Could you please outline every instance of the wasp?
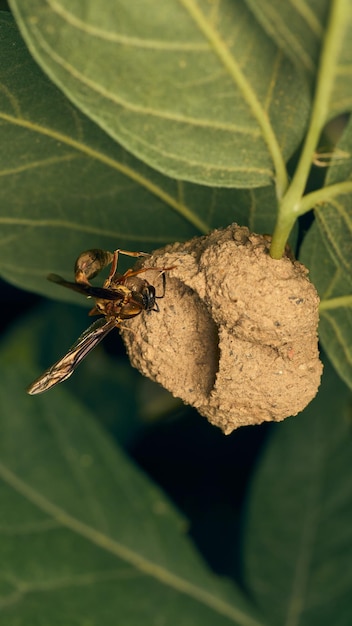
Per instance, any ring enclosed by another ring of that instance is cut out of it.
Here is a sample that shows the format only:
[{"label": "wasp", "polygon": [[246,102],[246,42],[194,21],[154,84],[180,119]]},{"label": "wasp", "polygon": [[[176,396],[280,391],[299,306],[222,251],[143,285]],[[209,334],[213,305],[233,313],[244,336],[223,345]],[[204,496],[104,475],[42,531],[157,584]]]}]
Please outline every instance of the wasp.
[{"label": "wasp", "polygon": [[[90,310],[89,315],[103,315],[85,330],[69,350],[66,355],[51,366],[28,387],[27,391],[30,395],[39,394],[68,379],[80,363],[113,328],[120,327],[124,321],[139,315],[143,311],[160,311],[155,299],[164,297],[165,287],[165,272],[174,268],[144,268],[135,270],[129,269],[123,274],[117,273],[118,261],[119,254],[135,257],[146,257],[150,255],[142,252],[133,252],[117,249],[113,253],[99,249],[91,249],[80,254],[76,261],[74,270],[75,282],[70,282],[55,274],[48,274],[48,280],[75,291],[95,300],[95,306]],[[139,275],[150,270],[159,272],[163,277],[163,292],[162,296],[156,296],[155,287]],[[110,272],[102,287],[91,286],[90,280],[110,264]]]}]

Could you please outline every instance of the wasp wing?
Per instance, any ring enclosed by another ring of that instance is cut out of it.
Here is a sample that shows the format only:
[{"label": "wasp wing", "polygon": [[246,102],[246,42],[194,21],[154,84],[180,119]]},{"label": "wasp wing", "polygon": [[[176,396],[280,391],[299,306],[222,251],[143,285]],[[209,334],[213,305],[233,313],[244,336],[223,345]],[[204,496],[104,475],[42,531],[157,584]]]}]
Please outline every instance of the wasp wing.
[{"label": "wasp wing", "polygon": [[119,291],[117,287],[114,290],[106,289],[102,287],[96,287],[89,285],[81,283],[67,281],[59,275],[50,273],[47,277],[48,280],[55,283],[70,289],[87,296],[108,300],[123,300],[125,296],[125,291]]},{"label": "wasp wing", "polygon": [[97,344],[117,325],[115,320],[106,321],[106,318],[100,318],[93,323],[78,339],[65,356],[58,361],[49,368],[27,388],[27,392],[31,395],[38,394],[48,390],[57,384],[62,382],[69,378],[80,363]]}]

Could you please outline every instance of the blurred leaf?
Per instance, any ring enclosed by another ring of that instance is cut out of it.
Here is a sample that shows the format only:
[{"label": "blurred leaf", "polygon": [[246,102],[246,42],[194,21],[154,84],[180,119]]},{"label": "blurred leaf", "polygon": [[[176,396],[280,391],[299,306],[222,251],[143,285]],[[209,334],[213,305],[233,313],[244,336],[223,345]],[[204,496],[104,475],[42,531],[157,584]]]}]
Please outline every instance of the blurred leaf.
[{"label": "blurred leaf", "polygon": [[260,232],[271,232],[277,214],[274,187],[252,190],[213,189],[171,180],[146,167],[123,150],[70,104],[40,71],[29,55],[10,17],[3,14],[0,18],[0,72],[3,88],[0,97],[1,140],[6,149],[0,152],[0,223],[2,231],[0,265],[1,275],[16,285],[54,297],[77,302],[85,300],[44,280],[46,273],[53,272],[66,275],[71,280],[74,261],[81,251],[93,247],[108,249],[122,248],[148,251],[176,240],[184,240],[202,231],[230,223],[235,220]]},{"label": "blurred leaf", "polygon": [[185,535],[184,523],[159,490],[134,467],[103,433],[88,411],[62,387],[36,398],[26,396],[22,389],[34,374],[34,367],[29,364],[29,351],[25,359],[18,359],[19,351],[24,349],[17,340],[6,342],[0,354],[1,371],[0,392],[0,553],[2,588],[0,608],[0,624],[6,626],[35,624],[96,625],[154,623],[214,625],[241,624],[245,626],[260,626],[238,589],[210,574]]},{"label": "blurred leaf", "polygon": [[279,47],[313,82],[315,78],[319,60],[320,51],[330,4],[329,0],[313,0],[303,3],[284,3],[280,0],[262,0],[258,2],[254,0],[246,0],[246,3],[267,33]]},{"label": "blurred leaf", "polygon": [[246,584],[253,594],[255,602],[267,614],[270,625],[297,624],[304,626],[350,626],[352,619],[351,589],[352,583],[352,481],[351,468],[352,448],[351,395],[330,367],[326,365],[320,394],[301,415],[273,428],[273,433],[253,481],[245,527],[245,544]]},{"label": "blurred leaf", "polygon": [[[352,257],[351,252],[352,230],[352,194],[341,194],[329,201],[316,206],[315,210],[316,220],[305,238],[302,248],[300,258],[310,271],[310,277],[317,289],[321,299],[320,322],[319,332],[322,343],[336,369],[344,381],[352,388]],[[337,158],[332,160],[326,180],[326,186],[343,182],[352,181],[352,158],[339,159],[339,153],[352,155],[352,126],[350,122],[337,147]]]},{"label": "blurred leaf", "polygon": [[158,0],[145,0],[136,4],[126,0],[104,3],[88,0],[67,3],[54,0],[43,4],[41,0],[12,0],[10,4],[23,35],[32,54],[51,78],[79,108],[131,152],[158,170],[173,177],[209,185],[244,187],[259,187],[271,184],[283,162],[290,157],[302,139],[309,110],[309,95],[304,78],[281,53],[258,25],[242,0],[225,1],[216,6],[212,3],[202,5],[194,0],[164,0],[161,8]]}]

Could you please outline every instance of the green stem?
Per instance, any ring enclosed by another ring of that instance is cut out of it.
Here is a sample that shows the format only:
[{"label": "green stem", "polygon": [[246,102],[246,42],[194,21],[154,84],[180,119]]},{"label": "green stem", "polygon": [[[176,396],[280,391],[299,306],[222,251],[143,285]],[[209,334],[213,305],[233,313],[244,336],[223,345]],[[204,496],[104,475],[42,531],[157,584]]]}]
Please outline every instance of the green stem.
[{"label": "green stem", "polygon": [[308,131],[297,168],[290,185],[280,205],[278,219],[274,232],[270,254],[274,258],[281,258],[287,239],[299,213],[302,203],[302,199],[309,175],[314,154],[323,128],[328,118],[330,103],[334,88],[335,72],[344,38],[344,32],[348,23],[346,16],[350,11],[350,0],[334,0],[331,4],[331,10],[321,56],[318,72],[316,89]]},{"label": "green stem", "polygon": [[294,225],[296,220],[296,216],[287,212],[283,212],[280,205],[274,231],[272,240],[270,248],[270,256],[275,259],[281,259],[284,251],[287,240]]},{"label": "green stem", "polygon": [[320,312],[331,309],[336,309],[344,307],[352,307],[352,295],[348,295],[344,296],[338,297],[321,301],[319,308]]},{"label": "green stem", "polygon": [[301,200],[297,208],[296,215],[301,216],[317,205],[324,203],[338,196],[352,193],[352,181],[346,181],[327,186],[305,195]]}]

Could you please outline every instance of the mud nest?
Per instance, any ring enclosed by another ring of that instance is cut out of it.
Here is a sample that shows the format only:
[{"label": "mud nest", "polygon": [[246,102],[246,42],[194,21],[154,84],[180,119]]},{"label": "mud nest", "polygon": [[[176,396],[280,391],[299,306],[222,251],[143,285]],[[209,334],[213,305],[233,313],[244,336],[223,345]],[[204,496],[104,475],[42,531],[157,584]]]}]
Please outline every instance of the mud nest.
[{"label": "mud nest", "polygon": [[[214,231],[208,236],[195,238],[185,243],[176,243],[155,252],[139,266],[161,268],[174,267],[166,272],[165,296],[158,300],[159,312],[144,313],[124,324],[134,331],[121,330],[132,364],[148,377],[161,384],[175,396],[194,407],[213,424],[219,426],[226,434],[243,425],[258,424],[264,421],[280,421],[303,410],[316,394],[320,381],[322,369],[318,351],[317,334],[319,298],[313,285],[309,282],[306,269],[302,264],[287,257],[275,261],[268,255],[269,243],[267,237],[251,233],[247,228],[233,225],[223,230]],[[163,281],[156,270],[144,274],[148,281],[155,286],[157,295],[162,295]]]}]

